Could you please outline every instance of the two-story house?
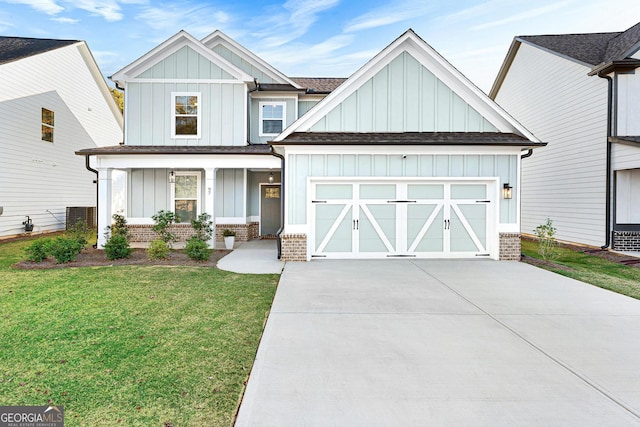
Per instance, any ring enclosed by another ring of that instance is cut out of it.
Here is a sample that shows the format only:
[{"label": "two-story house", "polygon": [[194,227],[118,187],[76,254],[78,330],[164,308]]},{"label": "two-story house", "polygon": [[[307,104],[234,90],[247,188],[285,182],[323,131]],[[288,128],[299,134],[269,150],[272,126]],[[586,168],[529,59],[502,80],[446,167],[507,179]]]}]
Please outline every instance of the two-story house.
[{"label": "two-story house", "polygon": [[109,91],[108,87],[86,43],[82,41],[15,37],[0,37],[0,163],[0,238],[7,238],[28,233],[44,233],[62,230],[78,216],[69,216],[70,208],[89,208],[82,214],[93,226],[96,205],[95,174],[86,170],[84,160],[73,153],[82,148],[112,145],[122,138],[123,118]]},{"label": "two-story house", "polygon": [[522,232],[532,234],[536,226],[552,218],[559,240],[628,251],[640,251],[640,72],[640,22],[624,32],[521,36],[514,39],[489,95],[537,136],[547,142],[548,146],[533,157],[523,161],[522,216]]},{"label": "two-story house", "polygon": [[135,239],[148,240],[152,215],[160,210],[174,210],[187,234],[190,220],[203,211],[212,214],[218,234],[224,227],[236,230],[239,241],[278,234],[280,256],[287,261],[317,258],[462,257],[519,258],[519,171],[521,154],[543,144],[488,98],[410,29],[345,81],[341,79],[289,78],[218,30],[200,41],[182,31],[110,77],[125,91],[125,136],[123,145],[78,151],[99,171],[99,228],[107,227],[114,212],[124,212]]}]

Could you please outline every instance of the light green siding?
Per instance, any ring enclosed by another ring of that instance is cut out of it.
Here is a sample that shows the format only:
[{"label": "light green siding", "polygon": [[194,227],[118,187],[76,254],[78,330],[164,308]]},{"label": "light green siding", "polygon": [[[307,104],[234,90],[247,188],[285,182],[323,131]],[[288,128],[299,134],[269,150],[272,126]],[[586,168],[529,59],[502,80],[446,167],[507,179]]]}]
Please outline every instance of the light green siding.
[{"label": "light green siding", "polygon": [[[403,159],[401,155],[339,154],[323,155],[311,154],[288,155],[287,163],[289,168],[287,186],[289,224],[306,224],[306,216],[307,200],[306,195],[307,177],[411,177],[420,178],[473,177],[499,177],[502,183],[510,183],[513,188],[517,188],[517,155],[408,155]],[[511,200],[500,200],[500,223],[513,224],[517,222],[517,196],[515,191]]]},{"label": "light green siding", "polygon": [[[172,210],[171,201],[171,190],[169,182],[169,169],[132,169],[127,180],[127,216],[135,218],[149,218],[160,210]],[[204,185],[202,185],[200,197],[201,201],[201,206],[204,199]],[[201,179],[205,176],[201,173]]]},{"label": "light green siding", "polygon": [[218,45],[213,48],[213,51],[249,75],[257,79],[259,83],[282,83],[275,80],[255,66],[241,58],[240,56],[221,45]]},{"label": "light green siding", "polygon": [[[127,88],[125,135],[127,145],[158,145],[162,146],[179,145],[199,146],[216,145],[246,145],[245,136],[246,132],[244,119],[245,111],[245,88],[244,84],[198,83],[128,83]],[[201,111],[201,138],[181,139],[171,138],[172,100],[172,92],[195,92],[201,95],[199,107]]]},{"label": "light green siding", "polygon": [[298,106],[298,118],[305,114],[308,111],[316,105],[319,101],[299,101]]},{"label": "light green siding", "polygon": [[286,104],[285,110],[286,116],[283,130],[284,129],[296,120],[296,104],[297,100],[294,98],[279,98],[276,97],[272,98],[251,98],[251,105],[249,120],[250,124],[250,141],[253,143],[260,143],[265,144],[276,136],[259,136],[260,117],[259,114],[259,104],[262,102],[285,102]]},{"label": "light green siding", "polygon": [[311,127],[310,131],[323,132],[435,132],[497,132],[496,128],[426,68],[407,52],[403,52],[331,111]]},{"label": "light green siding", "polygon": [[216,217],[243,217],[244,213],[244,190],[245,186],[244,177],[244,169],[218,169],[216,177],[215,208],[215,213]]},{"label": "light green siding", "polygon": [[137,76],[139,78],[174,79],[233,79],[235,78],[218,66],[189,47],[185,46]]}]

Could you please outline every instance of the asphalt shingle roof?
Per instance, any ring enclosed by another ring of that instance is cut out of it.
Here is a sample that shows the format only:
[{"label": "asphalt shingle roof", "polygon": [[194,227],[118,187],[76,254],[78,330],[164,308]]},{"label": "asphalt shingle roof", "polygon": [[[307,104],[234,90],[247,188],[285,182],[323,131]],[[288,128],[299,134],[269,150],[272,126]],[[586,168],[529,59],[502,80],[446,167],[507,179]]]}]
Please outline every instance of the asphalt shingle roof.
[{"label": "asphalt shingle roof", "polygon": [[628,52],[640,43],[640,22],[624,32],[599,33],[577,34],[520,36],[516,39],[528,42],[590,65],[594,67],[601,64],[625,59]]},{"label": "asphalt shingle roof", "polygon": [[144,146],[124,145],[90,148],[76,151],[77,155],[142,155],[153,154],[162,155],[203,154],[201,155],[212,154],[239,154],[262,155],[267,155],[271,153],[269,144],[256,144],[255,145],[239,146]]},{"label": "asphalt shingle roof", "polygon": [[318,93],[323,94],[330,93],[348,79],[344,78],[330,78],[308,77],[291,77],[292,80],[302,87],[306,89],[308,93]]},{"label": "asphalt shingle roof", "polygon": [[32,38],[9,37],[0,37],[0,64],[11,62],[48,51],[56,49],[80,42],[75,40],[42,39]]}]

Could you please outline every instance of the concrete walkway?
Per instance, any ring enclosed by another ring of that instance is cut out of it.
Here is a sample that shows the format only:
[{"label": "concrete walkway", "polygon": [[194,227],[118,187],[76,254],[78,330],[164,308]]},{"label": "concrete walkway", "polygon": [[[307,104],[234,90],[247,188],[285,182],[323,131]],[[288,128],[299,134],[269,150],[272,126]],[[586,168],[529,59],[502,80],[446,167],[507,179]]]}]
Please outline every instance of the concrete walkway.
[{"label": "concrete walkway", "polygon": [[280,274],[284,267],[284,262],[277,259],[277,245],[276,240],[259,240],[255,239],[247,242],[237,243],[232,252],[219,260],[217,264],[217,268],[227,271],[248,274]]},{"label": "concrete walkway", "polygon": [[640,302],[521,263],[480,260],[392,260],[384,261],[320,261],[286,264],[235,426],[387,426],[426,425],[433,426],[530,426],[553,425],[576,426],[615,426],[640,425]]}]

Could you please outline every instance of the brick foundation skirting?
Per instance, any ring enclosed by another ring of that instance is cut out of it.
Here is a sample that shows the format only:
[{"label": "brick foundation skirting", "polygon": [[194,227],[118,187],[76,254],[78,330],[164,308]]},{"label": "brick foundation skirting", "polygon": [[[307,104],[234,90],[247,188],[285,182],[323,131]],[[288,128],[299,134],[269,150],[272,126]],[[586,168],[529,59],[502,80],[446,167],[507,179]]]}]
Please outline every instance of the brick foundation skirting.
[{"label": "brick foundation skirting", "polygon": [[614,231],[613,234],[612,245],[612,249],[616,251],[625,252],[635,252],[640,251],[640,231]]},{"label": "brick foundation skirting", "polygon": [[500,233],[499,238],[499,260],[504,261],[519,261],[521,257],[521,237],[520,233]]},{"label": "brick foundation skirting", "polygon": [[304,234],[281,234],[281,261],[307,261],[307,236]]},{"label": "brick foundation skirting", "polygon": [[[151,242],[159,237],[152,229],[153,225],[141,224],[129,224],[127,227],[129,231],[130,238],[130,242]],[[170,232],[176,235],[178,242],[186,242],[190,237],[194,235],[194,231],[191,224],[174,224],[169,227]]]},{"label": "brick foundation skirting", "polygon": [[245,242],[259,237],[259,222],[252,222],[247,224],[216,224],[216,241],[220,241],[224,240],[223,236],[223,232],[226,228],[236,233],[235,242]]}]

